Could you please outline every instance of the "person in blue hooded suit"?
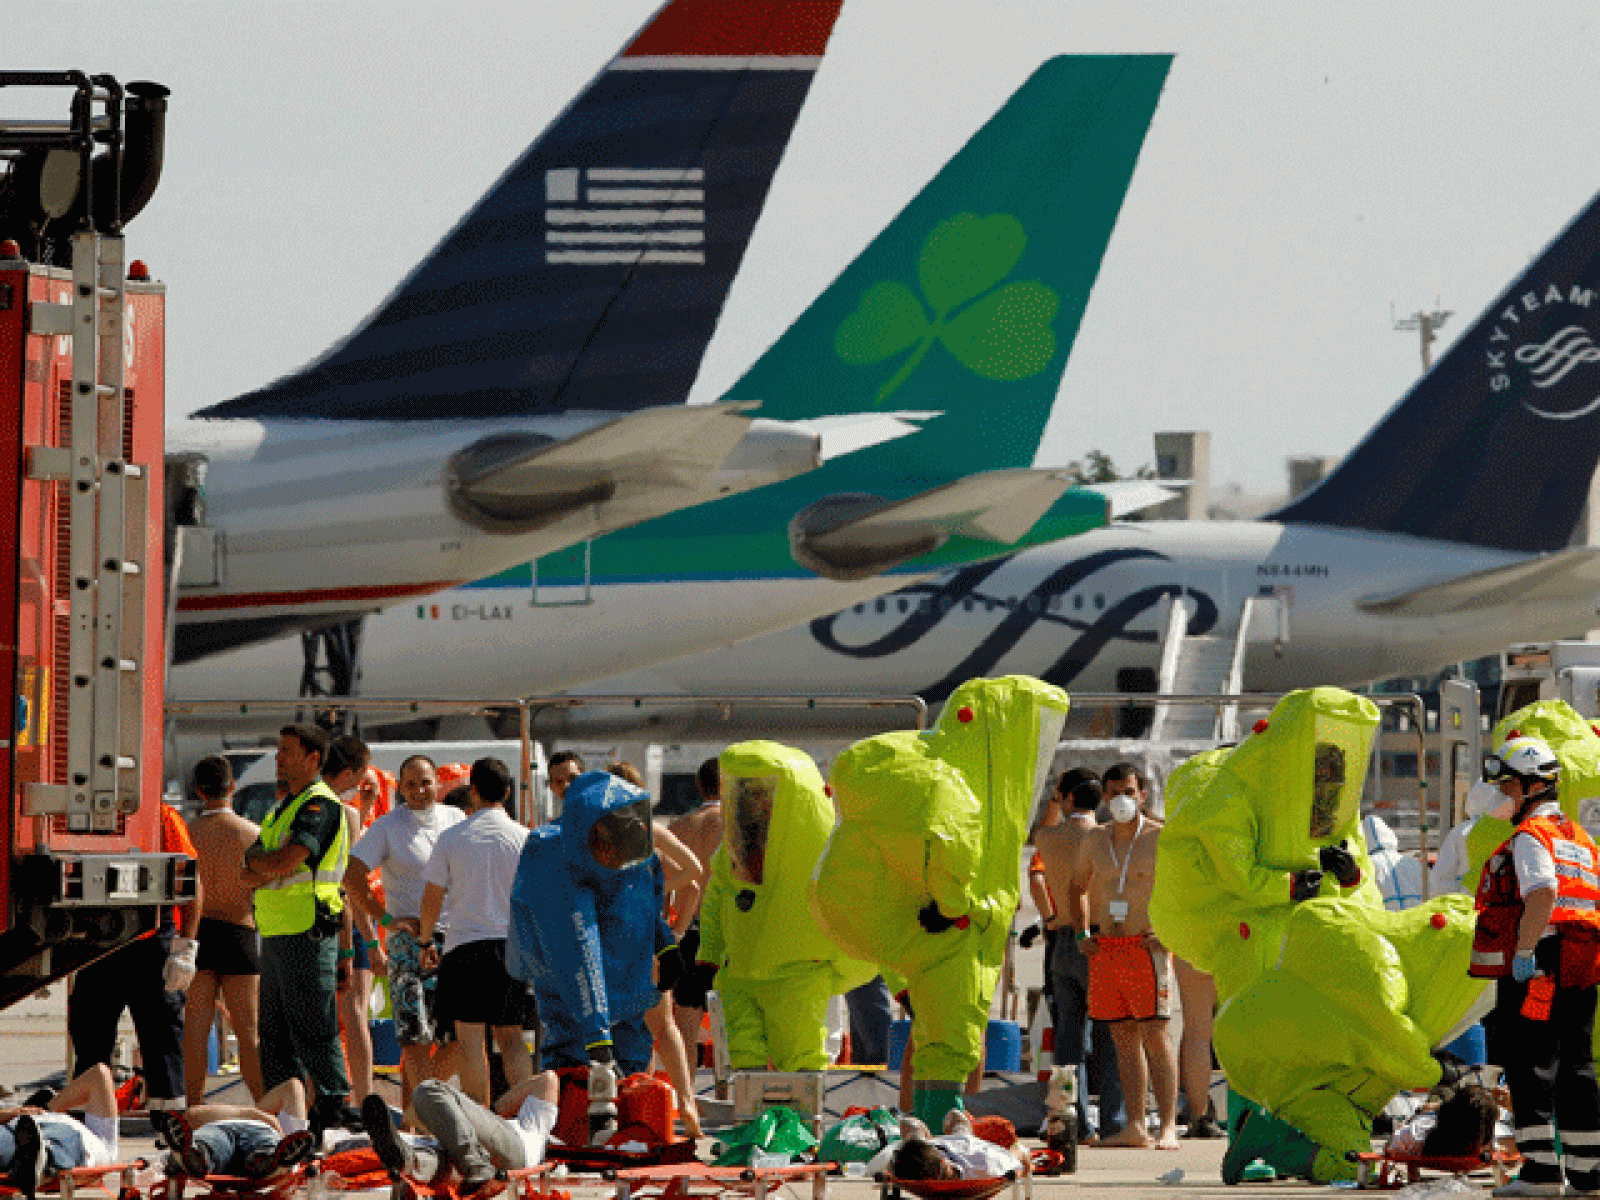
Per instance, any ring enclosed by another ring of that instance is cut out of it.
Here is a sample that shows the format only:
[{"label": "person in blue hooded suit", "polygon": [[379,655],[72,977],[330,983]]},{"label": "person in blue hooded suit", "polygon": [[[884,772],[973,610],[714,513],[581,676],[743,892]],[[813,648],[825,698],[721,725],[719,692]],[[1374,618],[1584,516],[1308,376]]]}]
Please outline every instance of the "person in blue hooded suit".
[{"label": "person in blue hooded suit", "polygon": [[[618,1068],[624,1075],[648,1070],[653,1045],[642,1018],[660,998],[651,970],[656,956],[676,944],[663,916],[663,874],[652,850],[649,794],[608,772],[590,771],[570,783],[561,817],[534,830],[525,843],[513,887],[506,960],[509,973],[534,985],[543,1030],[541,1047],[546,1066],[589,1066],[591,1144],[602,1144],[616,1129],[615,1093]],[[679,970],[674,954],[662,957],[663,975]]]}]

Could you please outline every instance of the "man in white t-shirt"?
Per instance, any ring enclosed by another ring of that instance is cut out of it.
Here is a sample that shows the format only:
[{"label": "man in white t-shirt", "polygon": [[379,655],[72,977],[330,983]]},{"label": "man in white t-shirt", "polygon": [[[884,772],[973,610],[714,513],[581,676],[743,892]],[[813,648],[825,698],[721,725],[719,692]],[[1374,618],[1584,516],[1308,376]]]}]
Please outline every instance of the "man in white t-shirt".
[{"label": "man in white t-shirt", "polygon": [[489,1103],[489,1074],[485,1030],[492,1030],[503,1059],[508,1085],[516,1086],[533,1074],[533,1061],[523,1040],[523,1025],[530,1013],[531,997],[526,984],[509,976],[504,963],[513,884],[528,831],[509,816],[504,805],[511,792],[510,770],[502,760],[484,757],[473,764],[469,776],[467,819],[441,833],[425,873],[420,921],[421,939],[428,955],[447,897],[452,914],[439,967],[437,1002],[439,1010],[453,1020],[460,1051],[459,1073],[463,1090],[482,1106]]},{"label": "man in white t-shirt", "polygon": [[[438,802],[437,766],[425,754],[408,757],[399,768],[398,788],[404,803],[375,820],[354,845],[344,883],[347,896],[381,926],[387,927],[390,990],[397,1041],[402,1048],[402,1103],[407,1106],[415,1083],[431,1074],[432,1047],[439,1034],[435,1017],[434,974],[422,967],[419,939],[425,874],[441,833],[467,819],[462,810]],[[385,900],[380,903],[369,885],[370,871],[380,870]],[[441,911],[436,932],[448,927],[448,915]]]},{"label": "man in white t-shirt", "polygon": [[[10,1184],[32,1200],[39,1188],[62,1172],[75,1168],[105,1166],[118,1162],[119,1132],[115,1088],[109,1067],[103,1063],[92,1064],[51,1099],[47,1108],[28,1106],[0,1109],[0,1172],[5,1172]],[[83,1108],[85,1115],[81,1122],[67,1115],[67,1109]]]},{"label": "man in white t-shirt", "polygon": [[[880,1157],[886,1157],[889,1172],[899,1179],[969,1179],[1002,1177],[1022,1170],[1021,1162],[1004,1148],[974,1134],[969,1114],[960,1108],[947,1113],[943,1134],[937,1137],[930,1136],[927,1126],[917,1118],[901,1118],[901,1140],[880,1152]],[[867,1167],[869,1175],[880,1173],[885,1165],[876,1158]]]},{"label": "man in white t-shirt", "polygon": [[387,1168],[432,1185],[453,1165],[463,1177],[458,1193],[468,1198],[495,1180],[496,1172],[532,1167],[541,1163],[557,1117],[558,1079],[552,1071],[530,1076],[503,1093],[492,1112],[446,1082],[428,1079],[417,1086],[413,1106],[418,1120],[434,1141],[405,1137],[395,1128],[392,1112],[379,1096],[369,1096],[363,1107],[363,1123],[372,1140],[373,1150]]}]

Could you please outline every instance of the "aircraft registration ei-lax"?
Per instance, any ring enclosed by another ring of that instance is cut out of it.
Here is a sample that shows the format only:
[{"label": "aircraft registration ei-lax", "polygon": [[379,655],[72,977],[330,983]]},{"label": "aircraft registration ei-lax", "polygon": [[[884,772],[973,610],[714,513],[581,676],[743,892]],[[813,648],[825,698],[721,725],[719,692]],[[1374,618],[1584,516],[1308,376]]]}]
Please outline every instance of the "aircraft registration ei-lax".
[{"label": "aircraft registration ei-lax", "polygon": [[830,457],[915,428],[881,413],[819,408],[791,421],[750,416],[760,399],[690,406],[685,403],[839,12],[842,0],[673,0],[663,6],[360,328],[318,360],[272,385],[205,408],[169,433],[172,521],[183,528],[173,656],[180,663],[293,631],[317,628],[498,571],[609,530],[815,469]]},{"label": "aircraft registration ei-lax", "polygon": [[[759,398],[763,415],[794,422],[825,411],[875,412],[904,424],[904,435],[852,452],[804,476],[646,522],[528,567],[368,617],[360,634],[359,694],[371,697],[507,698],[553,689],[787,626],[883,591],[887,569],[929,579],[940,569],[1100,526],[1113,513],[1168,498],[1167,490],[1145,483],[1099,491],[1071,487],[1062,471],[1030,469],[1171,62],[1169,55],[1060,56],[1046,61],[726,394],[729,404]],[[169,689],[174,698],[224,700],[294,696],[314,670],[298,639],[244,649],[175,668]]]}]

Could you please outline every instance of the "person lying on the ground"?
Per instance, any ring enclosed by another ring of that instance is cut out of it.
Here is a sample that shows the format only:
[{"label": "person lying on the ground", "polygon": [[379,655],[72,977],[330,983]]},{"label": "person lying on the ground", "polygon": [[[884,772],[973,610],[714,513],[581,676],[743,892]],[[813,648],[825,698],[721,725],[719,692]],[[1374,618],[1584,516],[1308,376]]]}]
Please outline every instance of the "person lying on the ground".
[{"label": "person lying on the ground", "polygon": [[905,1180],[995,1178],[1022,1171],[1022,1163],[1007,1150],[976,1135],[968,1112],[954,1108],[946,1115],[943,1135],[933,1137],[923,1122],[915,1118],[902,1118],[900,1125],[901,1139],[897,1146],[887,1149],[889,1171],[895,1178]]},{"label": "person lying on the ground", "polygon": [[186,1111],[152,1111],[152,1121],[169,1148],[168,1173],[197,1177],[224,1175],[266,1180],[278,1176],[310,1158],[317,1147],[308,1125],[305,1091],[300,1080],[289,1080],[265,1094],[259,1107],[215,1103],[192,1106]]},{"label": "person lying on the ground", "polygon": [[[96,1062],[51,1098],[47,1107],[28,1105],[0,1109],[0,1171],[6,1171],[10,1184],[32,1200],[37,1190],[62,1172],[76,1168],[106,1166],[116,1163],[119,1150],[119,1132],[115,1086],[108,1065]],[[82,1122],[68,1115],[68,1110],[83,1110]]]},{"label": "person lying on the ground", "polygon": [[425,1080],[413,1091],[412,1106],[420,1124],[434,1140],[406,1137],[397,1130],[391,1109],[380,1095],[368,1095],[362,1106],[363,1125],[371,1137],[373,1150],[386,1168],[425,1183],[434,1184],[453,1166],[463,1178],[457,1194],[469,1198],[491,1184],[499,1172],[539,1166],[556,1120],[559,1083],[554,1072],[544,1071],[513,1086],[496,1101],[496,1112],[485,1108],[456,1087],[439,1080]]},{"label": "person lying on the ground", "polygon": [[1391,1136],[1386,1146],[1386,1154],[1438,1158],[1478,1157],[1493,1150],[1499,1108],[1491,1092],[1480,1084],[1465,1082],[1457,1085],[1438,1087],[1417,1114]]}]

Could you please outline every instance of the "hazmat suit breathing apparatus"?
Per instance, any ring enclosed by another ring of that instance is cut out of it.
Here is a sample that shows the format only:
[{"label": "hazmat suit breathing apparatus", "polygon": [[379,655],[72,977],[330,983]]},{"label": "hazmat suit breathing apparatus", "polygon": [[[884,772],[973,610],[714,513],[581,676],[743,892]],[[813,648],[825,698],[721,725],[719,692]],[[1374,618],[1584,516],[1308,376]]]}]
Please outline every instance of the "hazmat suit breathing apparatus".
[{"label": "hazmat suit breathing apparatus", "polygon": [[567,788],[561,817],[532,831],[525,844],[512,890],[512,912],[507,944],[507,968],[512,976],[534,984],[544,1036],[543,1052],[548,1065],[589,1066],[591,1143],[601,1144],[616,1130],[616,1074],[648,1070],[653,1045],[641,1019],[659,1000],[652,980],[652,959],[676,943],[663,917],[663,877],[652,847],[649,797],[644,791],[605,771],[580,774]]},{"label": "hazmat suit breathing apparatus", "polygon": [[1338,689],[1320,688],[1290,693],[1240,746],[1199,755],[1171,775],[1149,914],[1156,933],[1171,950],[1214,977],[1221,1006],[1214,1027],[1215,1049],[1235,1091],[1259,1108],[1235,1130],[1224,1165],[1224,1181],[1238,1182],[1246,1165],[1259,1156],[1284,1173],[1325,1182],[1355,1177],[1347,1152],[1368,1150],[1372,1119],[1397,1091],[1436,1085],[1442,1070],[1431,1052],[1464,1016],[1483,985],[1467,977],[1472,927],[1472,901],[1458,894],[1395,913],[1384,910],[1359,827],[1361,789],[1379,714],[1370,701]]},{"label": "hazmat suit breathing apparatus", "polygon": [[1019,892],[1019,859],[1030,816],[1045,784],[1070,702],[1062,690],[1031,677],[1013,676],[992,680],[970,680],[952,692],[933,730],[923,733],[899,731],[856,742],[834,761],[831,777],[840,819],[811,877],[810,898],[822,925],[844,952],[903,979],[913,1008],[916,1084],[914,1114],[939,1130],[949,1109],[961,1107],[960,1085],[981,1060],[992,994],[1002,963]]},{"label": "hazmat suit breathing apparatus", "polygon": [[728,747],[719,757],[724,837],[710,863],[710,877],[701,909],[700,959],[719,968],[715,982],[723,1006],[731,1066],[738,1070],[820,1070],[828,1066],[826,1012],[829,999],[868,982],[877,972],[873,965],[846,955],[820,926],[807,898],[810,876],[834,826],[834,808],[816,764],[801,751],[767,741],[748,741]]}]

